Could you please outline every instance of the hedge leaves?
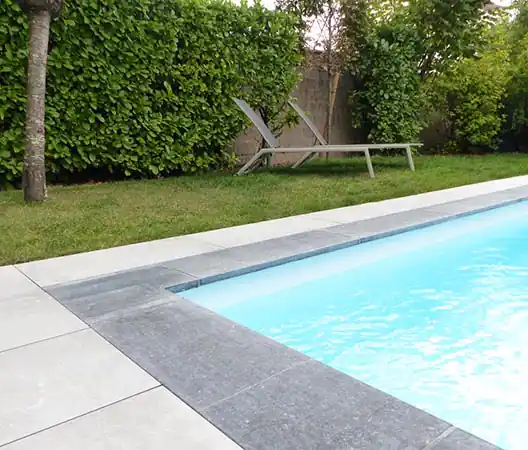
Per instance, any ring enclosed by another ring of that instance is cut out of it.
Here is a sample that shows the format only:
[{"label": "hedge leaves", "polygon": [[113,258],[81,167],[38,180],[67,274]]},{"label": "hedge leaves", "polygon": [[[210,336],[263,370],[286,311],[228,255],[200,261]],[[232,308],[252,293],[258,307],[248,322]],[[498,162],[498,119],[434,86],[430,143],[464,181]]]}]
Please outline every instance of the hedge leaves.
[{"label": "hedge leaves", "polygon": [[[128,176],[151,176],[196,171],[227,164],[233,160],[226,148],[242,129],[244,119],[232,101],[232,97],[244,97],[255,105],[262,101],[278,104],[286,99],[298,80],[299,54],[295,19],[285,14],[256,7],[239,6],[216,0],[68,0],[58,20],[53,23],[48,71],[47,124],[47,160],[50,173],[57,175],[80,172],[94,168]],[[14,0],[2,0],[0,7],[0,181],[16,181],[21,176],[25,107],[25,71],[27,56],[27,19]]]}]

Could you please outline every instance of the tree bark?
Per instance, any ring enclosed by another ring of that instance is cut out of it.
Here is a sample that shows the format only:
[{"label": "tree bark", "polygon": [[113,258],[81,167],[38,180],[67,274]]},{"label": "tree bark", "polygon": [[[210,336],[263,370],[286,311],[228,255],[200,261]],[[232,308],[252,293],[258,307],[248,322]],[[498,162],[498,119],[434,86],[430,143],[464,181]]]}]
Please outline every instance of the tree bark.
[{"label": "tree bark", "polygon": [[42,202],[47,198],[45,164],[45,110],[46,74],[48,47],[51,18],[51,11],[38,9],[29,12],[29,48],[27,82],[26,140],[23,177],[24,199],[28,202]]}]

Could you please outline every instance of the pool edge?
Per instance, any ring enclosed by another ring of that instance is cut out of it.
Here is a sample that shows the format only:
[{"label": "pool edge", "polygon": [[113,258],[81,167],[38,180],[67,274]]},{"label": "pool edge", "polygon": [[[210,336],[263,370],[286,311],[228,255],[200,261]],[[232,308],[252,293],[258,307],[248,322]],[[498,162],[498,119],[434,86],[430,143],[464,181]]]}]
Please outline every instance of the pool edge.
[{"label": "pool edge", "polygon": [[[510,190],[480,197],[491,203],[477,208],[470,207],[464,211],[457,211],[450,214],[445,212],[444,208],[454,205],[468,204],[476,199],[473,198],[422,208],[370,219],[334,226],[320,230],[303,232],[284,237],[264,241],[254,244],[248,244],[234,248],[219,250],[205,254],[184,258],[160,264],[165,267],[178,270],[193,277],[194,283],[183,282],[166,288],[174,293],[181,294],[188,290],[204,285],[304,259],[370,242],[403,233],[428,227],[522,202],[528,200],[528,190],[524,188],[515,188]],[[301,240],[312,235],[320,235],[328,232],[328,244],[319,242],[317,247],[312,249],[300,248],[285,256],[270,257],[261,262],[252,264],[253,255],[258,247],[269,246],[287,241]],[[234,252],[238,253],[237,260],[239,264],[232,267],[228,270],[211,273],[190,270],[186,267],[191,260],[193,266],[199,266],[201,259],[206,266],[214,256],[220,259]],[[390,225],[384,230],[354,237],[353,230],[343,233],[338,231],[344,227],[368,223],[385,222],[389,219],[394,219],[396,225]],[[411,224],[398,225],[399,220],[404,222],[408,216],[416,213],[423,214],[423,219]],[[336,234],[343,237],[341,242],[334,242]],[[504,199],[504,194],[515,196],[511,199]],[[247,252],[246,258],[241,253]],[[494,202],[496,196],[498,201]]]},{"label": "pool edge", "polygon": [[[495,194],[413,210],[360,222],[376,226],[385,223],[388,229],[354,238],[354,228],[344,230],[343,225],[218,251],[75,283],[48,287],[48,292],[215,426],[245,449],[276,448],[277,439],[283,439],[281,450],[300,448],[359,448],[371,450],[441,450],[458,449],[492,450],[498,448],[421,410],[307,357],[303,359],[293,350],[190,302],[165,290],[174,286],[189,288],[373,240],[520,202],[528,198],[528,189],[517,188]],[[156,337],[151,343],[143,342],[127,324],[140,319],[145,323],[147,315],[165,318],[175,334],[169,337],[174,341],[167,343],[163,330],[150,329]],[[218,399],[209,403],[198,397],[192,389],[182,390],[182,383],[193,376],[219,386]],[[178,354],[177,369],[170,374],[161,360],[157,348],[164,345]],[[196,346],[186,334],[192,333],[190,326],[205,325],[198,335],[202,345]],[[230,368],[234,385],[221,376],[225,366]],[[268,252],[265,259],[256,264],[254,259],[259,249]],[[134,286],[134,304],[125,296],[125,290]],[[351,427],[338,420],[345,415],[358,426]],[[341,426],[329,433],[328,423],[333,421]],[[335,404],[323,405],[324,398],[334,398]],[[248,416],[252,422],[252,429],[244,429]],[[421,213],[425,216],[421,221],[412,216]],[[276,361],[279,371],[268,366]],[[309,421],[302,413],[310,409]],[[171,315],[187,318],[178,322]],[[303,384],[297,383],[297,378],[305,376]],[[366,399],[366,403],[357,404],[356,399]],[[338,397],[345,397],[347,402],[340,402]],[[227,269],[221,272],[222,260]],[[310,242],[314,238],[317,242],[314,247]],[[334,395],[339,385],[339,396]],[[371,410],[369,396],[373,397]],[[212,347],[217,354],[209,353]]]}]

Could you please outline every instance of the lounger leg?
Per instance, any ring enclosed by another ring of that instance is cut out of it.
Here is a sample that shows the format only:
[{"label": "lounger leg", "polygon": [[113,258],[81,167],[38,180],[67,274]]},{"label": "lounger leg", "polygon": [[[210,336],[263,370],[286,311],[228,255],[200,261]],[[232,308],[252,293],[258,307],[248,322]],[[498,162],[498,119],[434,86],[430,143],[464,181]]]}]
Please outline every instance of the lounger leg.
[{"label": "lounger leg", "polygon": [[367,163],[369,174],[371,178],[375,178],[374,168],[373,170],[373,168],[370,154],[369,149],[365,149],[364,151]]},{"label": "lounger leg", "polygon": [[406,150],[407,157],[410,170],[414,172],[415,170],[414,162],[413,161],[412,152],[410,147],[407,147]]},{"label": "lounger leg", "polygon": [[274,157],[274,155],[272,154],[267,154],[265,158],[265,165],[268,169],[273,167],[274,163],[273,159]]},{"label": "lounger leg", "polygon": [[251,168],[255,163],[262,155],[264,153],[264,149],[262,149],[256,153],[236,174],[237,175],[243,175],[250,171]]}]

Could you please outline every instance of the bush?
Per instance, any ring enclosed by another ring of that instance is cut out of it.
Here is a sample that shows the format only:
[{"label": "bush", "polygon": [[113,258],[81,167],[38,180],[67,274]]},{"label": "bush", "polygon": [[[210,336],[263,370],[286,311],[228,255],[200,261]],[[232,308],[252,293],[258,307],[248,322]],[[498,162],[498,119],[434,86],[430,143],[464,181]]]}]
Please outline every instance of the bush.
[{"label": "bush", "polygon": [[[243,128],[244,120],[231,97],[243,97],[256,104],[266,102],[275,114],[296,84],[301,57],[298,51],[296,19],[284,13],[269,11],[261,7],[238,6],[218,0],[67,0],[59,18],[52,26],[48,72],[47,105],[47,162],[49,171],[56,175],[81,172],[93,168],[129,176],[152,176],[200,170],[229,163],[234,157],[225,149]],[[25,69],[27,58],[27,19],[14,0],[2,0],[0,6],[0,181],[20,179],[22,167],[25,103]]]},{"label": "bush", "polygon": [[378,143],[401,142],[410,142],[416,140],[423,126],[420,114],[422,105],[421,82],[417,69],[418,61],[415,36],[403,26],[391,23],[380,26],[368,36],[362,49],[360,61],[355,70],[357,75],[358,85],[352,96],[353,115],[356,127],[363,127],[369,141]]},{"label": "bush", "polygon": [[515,142],[515,148],[522,148],[526,149],[526,133],[528,125],[528,0],[523,0],[518,2],[519,10],[512,24],[509,34],[509,38],[511,46],[512,73],[512,79],[508,89],[508,94],[505,102],[507,114],[507,122],[506,131]]},{"label": "bush", "polygon": [[504,107],[503,103],[511,78],[512,70],[509,49],[504,40],[504,35],[497,33],[494,41],[475,58],[464,58],[453,65],[450,69],[436,78],[429,88],[429,93],[435,110],[443,113],[450,131],[449,140],[444,150],[450,152],[467,151],[474,147],[497,149],[499,142],[499,138],[505,122]]},{"label": "bush", "polygon": [[513,76],[508,91],[507,106],[509,118],[508,126],[511,130],[518,133],[528,124],[528,34],[515,43],[516,49],[513,60]]}]

